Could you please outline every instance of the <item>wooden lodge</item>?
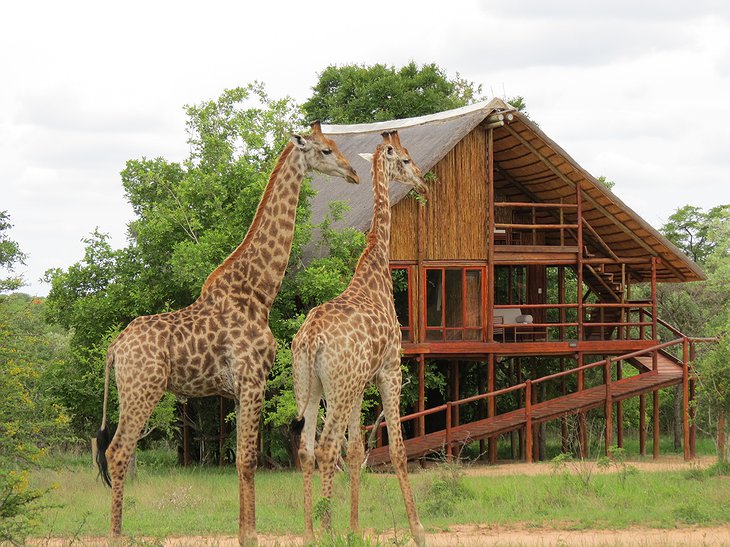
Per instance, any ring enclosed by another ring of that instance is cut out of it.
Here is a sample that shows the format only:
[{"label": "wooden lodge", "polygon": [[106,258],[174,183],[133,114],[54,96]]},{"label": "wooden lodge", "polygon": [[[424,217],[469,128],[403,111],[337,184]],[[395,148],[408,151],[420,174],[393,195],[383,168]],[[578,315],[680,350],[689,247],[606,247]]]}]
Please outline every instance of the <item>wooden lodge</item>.
[{"label": "wooden lodge", "polygon": [[[442,449],[448,457],[464,443],[480,440],[480,452],[494,462],[497,458],[497,438],[509,439],[512,457],[533,461],[540,458],[540,438],[548,421],[560,428],[564,450],[569,442],[583,456],[590,443],[586,412],[599,408],[604,447],[624,444],[622,401],[638,396],[640,409],[639,441],[642,455],[647,448],[646,432],[653,432],[653,454],[658,455],[658,389],[681,384],[684,404],[684,448],[687,459],[693,454],[694,438],[689,405],[694,389],[691,368],[695,342],[661,320],[657,314],[656,291],[658,283],[699,281],[705,277],[696,265],[570,157],[529,118],[497,98],[487,102],[424,117],[349,126],[322,126],[361,174],[362,182],[356,187],[332,184],[323,178],[314,179],[313,222],[321,221],[333,199],[349,205],[341,225],[368,230],[373,202],[368,165],[358,154],[372,152],[386,129],[398,129],[401,140],[423,171],[432,173],[425,204],[408,195],[408,189],[394,183],[391,189],[392,210],[391,263],[394,279],[394,297],[403,333],[403,358],[417,380],[418,401],[411,414],[403,416],[409,458],[417,459]],[[425,369],[430,365],[444,372],[448,380],[446,396],[425,386]],[[387,428],[380,427],[378,446],[369,453],[370,465],[387,462]],[[465,373],[479,389],[471,394],[463,391]]]}]

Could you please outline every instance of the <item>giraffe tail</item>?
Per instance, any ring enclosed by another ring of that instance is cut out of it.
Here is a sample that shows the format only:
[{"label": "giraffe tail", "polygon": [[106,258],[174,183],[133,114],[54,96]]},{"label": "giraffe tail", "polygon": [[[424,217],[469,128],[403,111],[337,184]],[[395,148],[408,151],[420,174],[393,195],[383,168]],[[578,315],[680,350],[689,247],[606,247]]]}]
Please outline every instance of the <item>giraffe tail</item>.
[{"label": "giraffe tail", "polygon": [[298,416],[291,423],[290,428],[293,434],[299,435],[303,429],[305,424],[305,420],[304,413],[309,403],[314,370],[314,364],[321,348],[323,340],[317,335],[310,343],[297,344],[296,337],[292,344],[293,354],[293,363],[295,379],[295,389],[301,381],[306,382],[306,391],[305,397],[301,400],[297,396]]},{"label": "giraffe tail", "polygon": [[99,469],[99,474],[106,485],[111,487],[111,479],[109,473],[106,455],[106,451],[111,443],[112,436],[107,428],[107,415],[108,397],[110,378],[110,372],[114,362],[114,355],[111,346],[107,352],[106,358],[104,388],[103,409],[102,424],[96,435],[96,445],[97,449],[96,456],[96,462]]}]

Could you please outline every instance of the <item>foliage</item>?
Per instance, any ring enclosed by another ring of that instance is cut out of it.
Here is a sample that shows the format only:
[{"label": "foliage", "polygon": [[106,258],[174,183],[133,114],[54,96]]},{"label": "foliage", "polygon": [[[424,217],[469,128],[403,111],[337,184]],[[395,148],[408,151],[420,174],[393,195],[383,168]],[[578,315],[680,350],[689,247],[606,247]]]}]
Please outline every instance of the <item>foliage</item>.
[{"label": "foliage", "polygon": [[730,205],[720,205],[705,211],[698,207],[686,205],[677,209],[663,226],[661,232],[694,261],[701,264],[705,263],[714,250],[718,243],[718,231],[728,231],[730,222]]},{"label": "foliage", "polygon": [[[7,233],[12,227],[7,211],[0,211],[0,272],[6,270],[12,274],[14,266],[24,263],[26,256],[20,249],[19,245],[8,237]],[[0,277],[0,293],[15,290],[23,285],[22,278],[14,275]]]},{"label": "foliage", "polygon": [[454,79],[449,79],[444,70],[433,63],[419,67],[416,63],[412,62],[400,68],[378,64],[370,66],[358,65],[329,66],[321,73],[313,89],[313,96],[301,106],[310,119],[318,119],[327,123],[341,124],[364,123],[425,115],[466,105],[480,100],[481,87],[460,78],[458,73]]},{"label": "foliage", "polygon": [[42,464],[47,449],[69,440],[68,415],[58,401],[48,394],[48,385],[45,377],[46,369],[54,364],[65,351],[65,337],[45,324],[41,313],[42,301],[19,294],[0,297],[0,543],[7,541],[14,543],[21,542],[37,523],[43,505],[38,503],[45,490],[30,487],[28,471]]}]

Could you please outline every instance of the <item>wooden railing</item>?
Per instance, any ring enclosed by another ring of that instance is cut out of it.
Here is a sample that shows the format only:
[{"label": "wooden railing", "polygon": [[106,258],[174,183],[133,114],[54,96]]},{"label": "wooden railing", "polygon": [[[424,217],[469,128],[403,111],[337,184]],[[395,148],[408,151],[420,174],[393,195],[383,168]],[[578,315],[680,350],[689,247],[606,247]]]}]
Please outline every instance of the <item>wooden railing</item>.
[{"label": "wooden railing", "polygon": [[[601,367],[604,369],[604,379],[606,392],[605,401],[605,413],[608,424],[605,441],[607,452],[611,447],[612,393],[612,385],[611,372],[613,364],[651,354],[652,360],[651,371],[642,374],[658,374],[658,357],[662,351],[674,346],[682,345],[682,358],[678,366],[682,367],[685,413],[685,458],[690,460],[690,434],[688,417],[689,410],[688,403],[689,397],[690,363],[694,358],[694,347],[696,343],[717,342],[717,338],[691,338],[683,335],[682,337],[644,349],[605,359],[556,373],[491,392],[476,395],[454,401],[401,417],[400,422],[402,423],[444,411],[446,415],[445,439],[444,443],[447,459],[451,460],[453,451],[452,430],[456,426],[452,424],[452,409],[461,405],[492,398],[518,391],[524,392],[525,433],[526,445],[525,454],[528,462],[532,462],[532,394],[535,386],[545,382],[565,377],[572,374],[577,374],[577,393],[584,389],[583,378],[585,371]],[[381,422],[378,427],[387,427],[387,422]],[[364,430],[371,431],[374,426],[368,426]],[[421,431],[419,437],[426,436],[425,432]],[[492,406],[496,409],[496,402]]]}]

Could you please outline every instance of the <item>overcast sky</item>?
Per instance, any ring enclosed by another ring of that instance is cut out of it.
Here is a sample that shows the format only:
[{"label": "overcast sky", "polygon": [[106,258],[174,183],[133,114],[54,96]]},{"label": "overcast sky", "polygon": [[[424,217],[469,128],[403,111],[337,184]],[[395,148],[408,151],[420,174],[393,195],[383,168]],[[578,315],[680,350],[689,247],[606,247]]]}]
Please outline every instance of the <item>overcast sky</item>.
[{"label": "overcast sky", "polygon": [[532,119],[591,174],[615,181],[614,193],[657,228],[680,206],[690,204],[705,208],[730,202],[730,3],[726,0],[587,1],[398,1],[384,2],[308,1],[128,1],[122,2],[28,0],[3,4],[0,31],[0,210],[8,210],[14,227],[9,234],[29,256],[22,273],[32,294],[45,295],[50,288],[38,280],[48,268],[69,266],[83,258],[83,239],[96,228],[111,235],[114,246],[123,247],[131,209],[124,199],[119,173],[129,159],[161,156],[177,162],[188,156],[183,106],[217,98],[223,90],[260,79],[272,98],[289,95],[301,103],[309,97],[318,73],[330,64],[383,63],[398,67],[412,60],[420,64],[435,62],[449,73],[483,85],[484,96],[524,96]]}]

